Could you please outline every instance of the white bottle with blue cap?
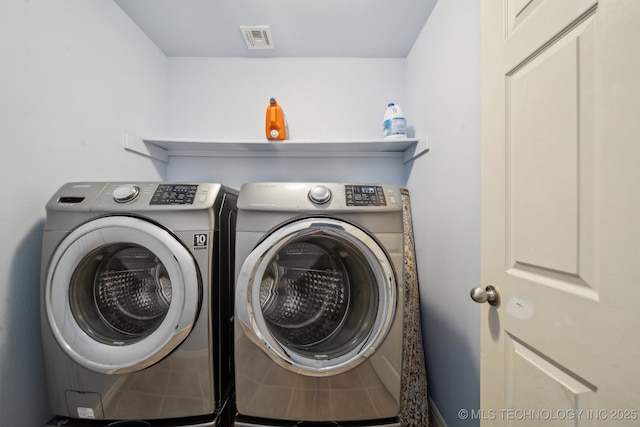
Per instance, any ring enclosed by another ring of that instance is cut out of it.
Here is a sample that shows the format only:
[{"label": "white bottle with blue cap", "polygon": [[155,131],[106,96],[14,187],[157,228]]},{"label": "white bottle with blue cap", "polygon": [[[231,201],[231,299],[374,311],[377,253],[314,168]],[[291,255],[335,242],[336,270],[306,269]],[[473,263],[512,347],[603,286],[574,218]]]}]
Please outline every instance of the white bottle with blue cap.
[{"label": "white bottle with blue cap", "polygon": [[393,103],[389,103],[384,115],[383,128],[383,135],[384,139],[402,139],[406,138],[406,121],[402,109],[397,105]]}]

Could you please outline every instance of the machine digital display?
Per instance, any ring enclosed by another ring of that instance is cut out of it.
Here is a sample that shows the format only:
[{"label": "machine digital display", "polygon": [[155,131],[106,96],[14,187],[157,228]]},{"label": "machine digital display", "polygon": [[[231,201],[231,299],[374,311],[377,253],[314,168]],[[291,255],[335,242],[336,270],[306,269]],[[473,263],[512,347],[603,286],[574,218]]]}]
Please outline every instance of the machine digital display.
[{"label": "machine digital display", "polygon": [[193,204],[198,186],[199,185],[186,185],[164,184],[159,184],[151,200],[150,205],[176,205]]},{"label": "machine digital display", "polygon": [[375,194],[376,192],[376,188],[374,187],[367,187],[362,186],[358,187],[354,187],[358,190],[355,190],[363,194]]},{"label": "machine digital display", "polygon": [[346,206],[386,206],[386,200],[382,186],[371,186],[347,185],[345,188]]}]

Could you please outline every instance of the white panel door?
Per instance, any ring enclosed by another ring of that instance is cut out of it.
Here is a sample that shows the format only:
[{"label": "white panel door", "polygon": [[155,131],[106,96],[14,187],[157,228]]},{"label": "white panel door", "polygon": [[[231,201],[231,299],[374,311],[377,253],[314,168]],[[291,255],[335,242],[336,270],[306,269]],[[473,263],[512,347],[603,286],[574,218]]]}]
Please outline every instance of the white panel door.
[{"label": "white panel door", "polygon": [[[640,1],[610,0],[490,0],[482,2],[482,287],[493,285],[501,297],[498,305],[483,304],[481,314],[481,410],[468,415],[482,419],[482,425],[565,426],[640,425],[640,25]],[[477,293],[476,300],[492,295]]]}]

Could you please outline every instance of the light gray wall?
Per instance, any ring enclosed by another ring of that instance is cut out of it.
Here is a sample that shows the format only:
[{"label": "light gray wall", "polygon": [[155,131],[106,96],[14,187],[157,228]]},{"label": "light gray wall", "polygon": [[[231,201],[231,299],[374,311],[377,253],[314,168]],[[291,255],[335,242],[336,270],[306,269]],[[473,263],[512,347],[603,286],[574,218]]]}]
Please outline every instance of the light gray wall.
[{"label": "light gray wall", "polygon": [[[171,111],[171,135],[182,138],[265,141],[265,113],[270,98],[275,97],[287,116],[291,140],[351,140],[382,139],[382,120],[388,101],[403,104],[405,59],[279,58],[273,59],[219,58],[169,58]],[[273,158],[254,157],[250,158],[172,158],[167,170],[168,180],[207,180],[220,181],[237,188],[244,182],[267,180],[280,181],[336,181],[357,182],[368,181],[404,184],[402,162],[391,162],[378,158]]]},{"label": "light gray wall", "polygon": [[476,0],[445,0],[437,4],[407,59],[406,70],[407,111],[416,118],[416,133],[429,133],[430,152],[414,161],[406,184],[411,193],[417,259],[421,289],[422,320],[426,352],[430,396],[449,427],[479,425],[478,420],[461,420],[457,413],[462,409],[479,409],[479,307],[469,299],[469,290],[480,283],[480,3]]},{"label": "light gray wall", "polygon": [[42,426],[50,416],[47,405],[40,340],[39,285],[40,255],[45,203],[63,182],[77,180],[162,179],[165,166],[125,152],[121,146],[125,131],[143,132],[147,129],[160,129],[167,120],[168,95],[165,58],[112,1],[69,0],[65,2],[2,0],[0,4],[0,129],[2,200],[0,204],[0,424],[4,426]]},{"label": "light gray wall", "polygon": [[382,118],[388,102],[403,103],[404,59],[314,58],[181,58],[169,57],[171,110],[170,121],[172,134],[180,137],[265,140],[265,111],[272,96],[282,106],[289,123],[291,140],[355,139],[382,138]]}]

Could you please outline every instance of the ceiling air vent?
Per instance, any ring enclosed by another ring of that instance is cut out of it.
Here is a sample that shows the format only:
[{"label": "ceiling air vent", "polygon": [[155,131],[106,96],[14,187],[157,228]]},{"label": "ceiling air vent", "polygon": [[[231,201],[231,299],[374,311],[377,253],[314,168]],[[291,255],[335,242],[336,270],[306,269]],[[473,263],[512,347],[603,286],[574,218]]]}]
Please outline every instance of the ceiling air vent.
[{"label": "ceiling air vent", "polygon": [[248,48],[249,49],[274,49],[273,41],[270,30],[269,26],[240,26],[240,29],[243,35]]}]

